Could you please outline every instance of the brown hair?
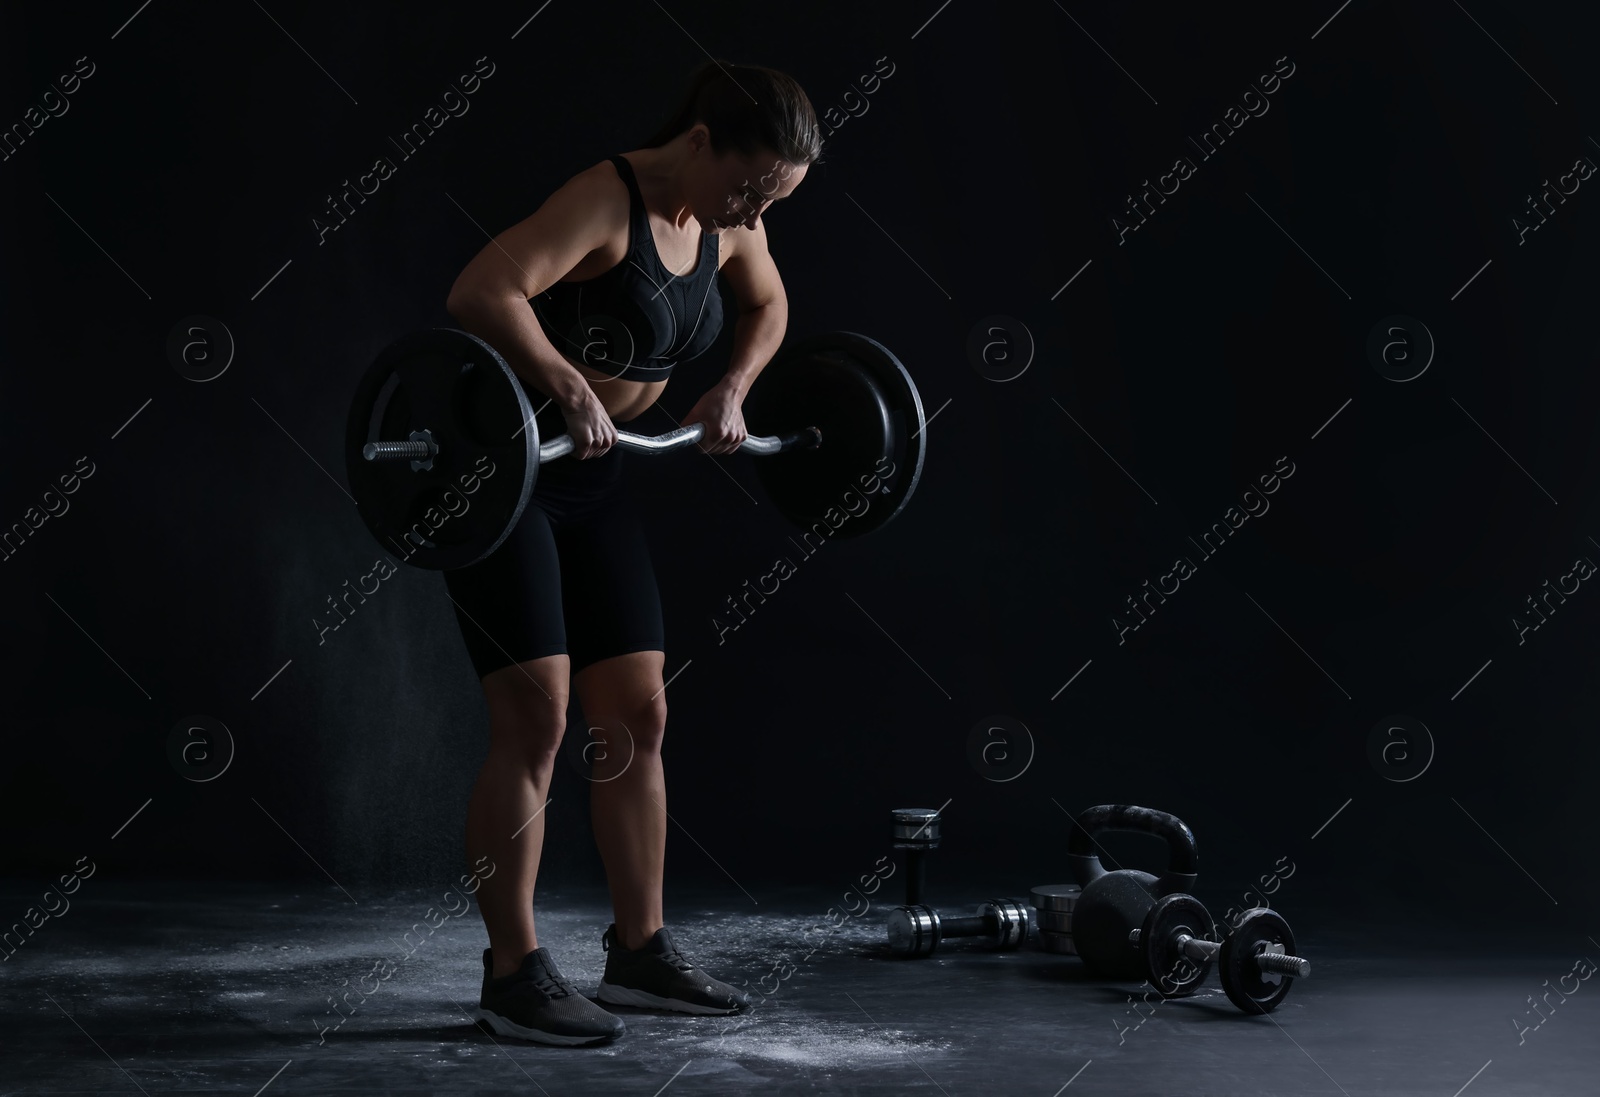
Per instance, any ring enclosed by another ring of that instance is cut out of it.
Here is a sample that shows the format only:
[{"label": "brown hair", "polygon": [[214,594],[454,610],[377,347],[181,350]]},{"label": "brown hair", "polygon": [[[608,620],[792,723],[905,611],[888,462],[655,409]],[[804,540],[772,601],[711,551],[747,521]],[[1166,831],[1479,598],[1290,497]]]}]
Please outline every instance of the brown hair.
[{"label": "brown hair", "polygon": [[766,148],[788,163],[803,165],[819,161],[822,153],[821,131],[812,105],[799,83],[785,73],[766,67],[707,60],[694,69],[679,105],[666,123],[646,142],[644,147],[661,147],[700,122],[708,127],[712,150],[720,155],[732,150],[748,156]]}]

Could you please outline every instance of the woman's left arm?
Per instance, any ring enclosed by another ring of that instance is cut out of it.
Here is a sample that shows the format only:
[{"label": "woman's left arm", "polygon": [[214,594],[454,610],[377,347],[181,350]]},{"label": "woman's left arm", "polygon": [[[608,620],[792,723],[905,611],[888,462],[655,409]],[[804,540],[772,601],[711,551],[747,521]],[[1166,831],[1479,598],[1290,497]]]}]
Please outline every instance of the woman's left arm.
[{"label": "woman's left arm", "polygon": [[753,229],[737,228],[726,233],[732,251],[720,269],[732,289],[739,306],[729,366],[723,378],[702,396],[682,422],[686,426],[697,422],[704,423],[704,435],[698,446],[705,452],[715,454],[734,452],[747,436],[741,405],[753,382],[780,347],[787,325],[787,301],[781,278],[769,252],[764,224],[758,218]]}]

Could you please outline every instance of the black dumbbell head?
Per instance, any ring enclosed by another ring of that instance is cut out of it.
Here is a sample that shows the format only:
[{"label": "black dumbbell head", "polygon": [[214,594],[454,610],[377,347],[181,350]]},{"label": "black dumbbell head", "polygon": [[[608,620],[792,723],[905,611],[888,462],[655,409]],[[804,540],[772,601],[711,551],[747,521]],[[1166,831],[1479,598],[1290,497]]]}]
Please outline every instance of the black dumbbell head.
[{"label": "black dumbbell head", "polygon": [[1222,944],[1218,957],[1220,976],[1226,994],[1237,1008],[1251,1014],[1269,1013],[1277,1007],[1287,995],[1293,980],[1291,976],[1263,973],[1256,958],[1263,949],[1293,955],[1296,951],[1294,937],[1286,920],[1270,908],[1258,907],[1245,911],[1233,932]]},{"label": "black dumbbell head", "polygon": [[1145,917],[1140,933],[1140,949],[1145,959],[1146,979],[1165,999],[1192,995],[1204,982],[1212,967],[1212,959],[1197,960],[1181,951],[1178,940],[1184,935],[1210,941],[1214,932],[1214,923],[1206,908],[1192,896],[1180,893],[1167,896],[1157,901]]}]

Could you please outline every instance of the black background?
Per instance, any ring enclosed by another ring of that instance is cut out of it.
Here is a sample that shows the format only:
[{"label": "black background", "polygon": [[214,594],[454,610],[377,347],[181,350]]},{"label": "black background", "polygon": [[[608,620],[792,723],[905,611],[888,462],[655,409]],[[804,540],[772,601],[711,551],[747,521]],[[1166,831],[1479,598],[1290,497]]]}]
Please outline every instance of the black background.
[{"label": "black background", "polygon": [[[303,878],[311,886],[443,885],[458,875],[466,796],[486,746],[486,713],[437,574],[404,568],[320,646],[312,619],[381,555],[341,487],[340,439],[351,386],[374,353],[405,330],[445,322],[444,293],[469,258],[579,169],[644,142],[704,54],[790,71],[823,112],[886,56],[896,68],[767,225],[789,296],[790,332],[861,330],[891,346],[914,374],[932,421],[924,479],[907,512],[875,539],[829,542],[720,646],[711,614],[793,548],[744,457],[632,460],[628,472],[644,505],[668,623],[670,879],[726,883],[730,907],[777,881],[844,888],[889,850],[888,809],[949,804],[934,880],[952,900],[1062,879],[1067,813],[1104,801],[1159,806],[1193,826],[1216,905],[1288,856],[1306,895],[1351,918],[1393,900],[1465,925],[1497,912],[1571,922],[1600,892],[1584,865],[1598,833],[1591,804],[1596,603],[1586,584],[1520,645],[1511,616],[1582,556],[1600,557],[1594,501],[1594,181],[1520,242],[1512,218],[1594,144],[1593,30],[1566,6],[1416,2],[1337,5],[1083,5],[934,3],[381,5],[152,3],[112,5],[9,5],[0,12],[0,107],[9,126],[80,56],[96,71],[0,169],[6,460],[0,519],[9,528],[84,454],[97,471],[0,569],[6,616],[5,872],[52,880],[82,854],[123,878]],[[496,67],[470,102],[320,245],[311,220],[482,56]],[[543,880],[599,880],[583,778],[564,766],[554,781]],[[1438,343],[1431,368],[1406,384],[1380,377],[1364,350],[1374,324],[1393,313],[1420,318]],[[218,780],[194,784],[167,764],[168,730],[198,712],[229,726],[238,754]],[[238,343],[228,372],[197,385],[168,364],[167,333],[192,313],[221,318]],[[998,713],[1029,727],[1037,753],[1016,781],[989,781],[968,762],[969,729]],[[1425,723],[1437,752],[1419,779],[1391,781],[1368,761],[1368,732],[1391,714]],[[985,380],[967,352],[974,326],[996,313],[1027,325],[1037,354],[1016,381]],[[1189,144],[1282,57],[1295,72],[1209,161]],[[1296,472],[1212,559],[1190,545],[1283,456]],[[731,323],[715,350],[683,369],[638,429],[668,430],[726,363]],[[1112,617],[1181,555],[1199,570],[1121,645]],[[1181,155],[1199,170],[1120,245],[1111,218]],[[1131,837],[1110,848],[1147,864],[1160,850]]]}]

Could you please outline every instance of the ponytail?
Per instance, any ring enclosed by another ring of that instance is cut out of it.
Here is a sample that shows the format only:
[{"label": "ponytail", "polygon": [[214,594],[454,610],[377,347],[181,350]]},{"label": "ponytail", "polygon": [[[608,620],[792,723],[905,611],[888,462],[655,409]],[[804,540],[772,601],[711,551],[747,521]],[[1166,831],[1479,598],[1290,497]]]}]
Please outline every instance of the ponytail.
[{"label": "ponytail", "polygon": [[708,60],[694,68],[676,110],[642,147],[655,148],[665,145],[700,122],[707,126],[713,151],[720,155],[732,151],[749,156],[766,148],[787,162],[799,165],[819,161],[822,153],[821,131],[813,108],[803,89],[792,77],[771,68]]}]

